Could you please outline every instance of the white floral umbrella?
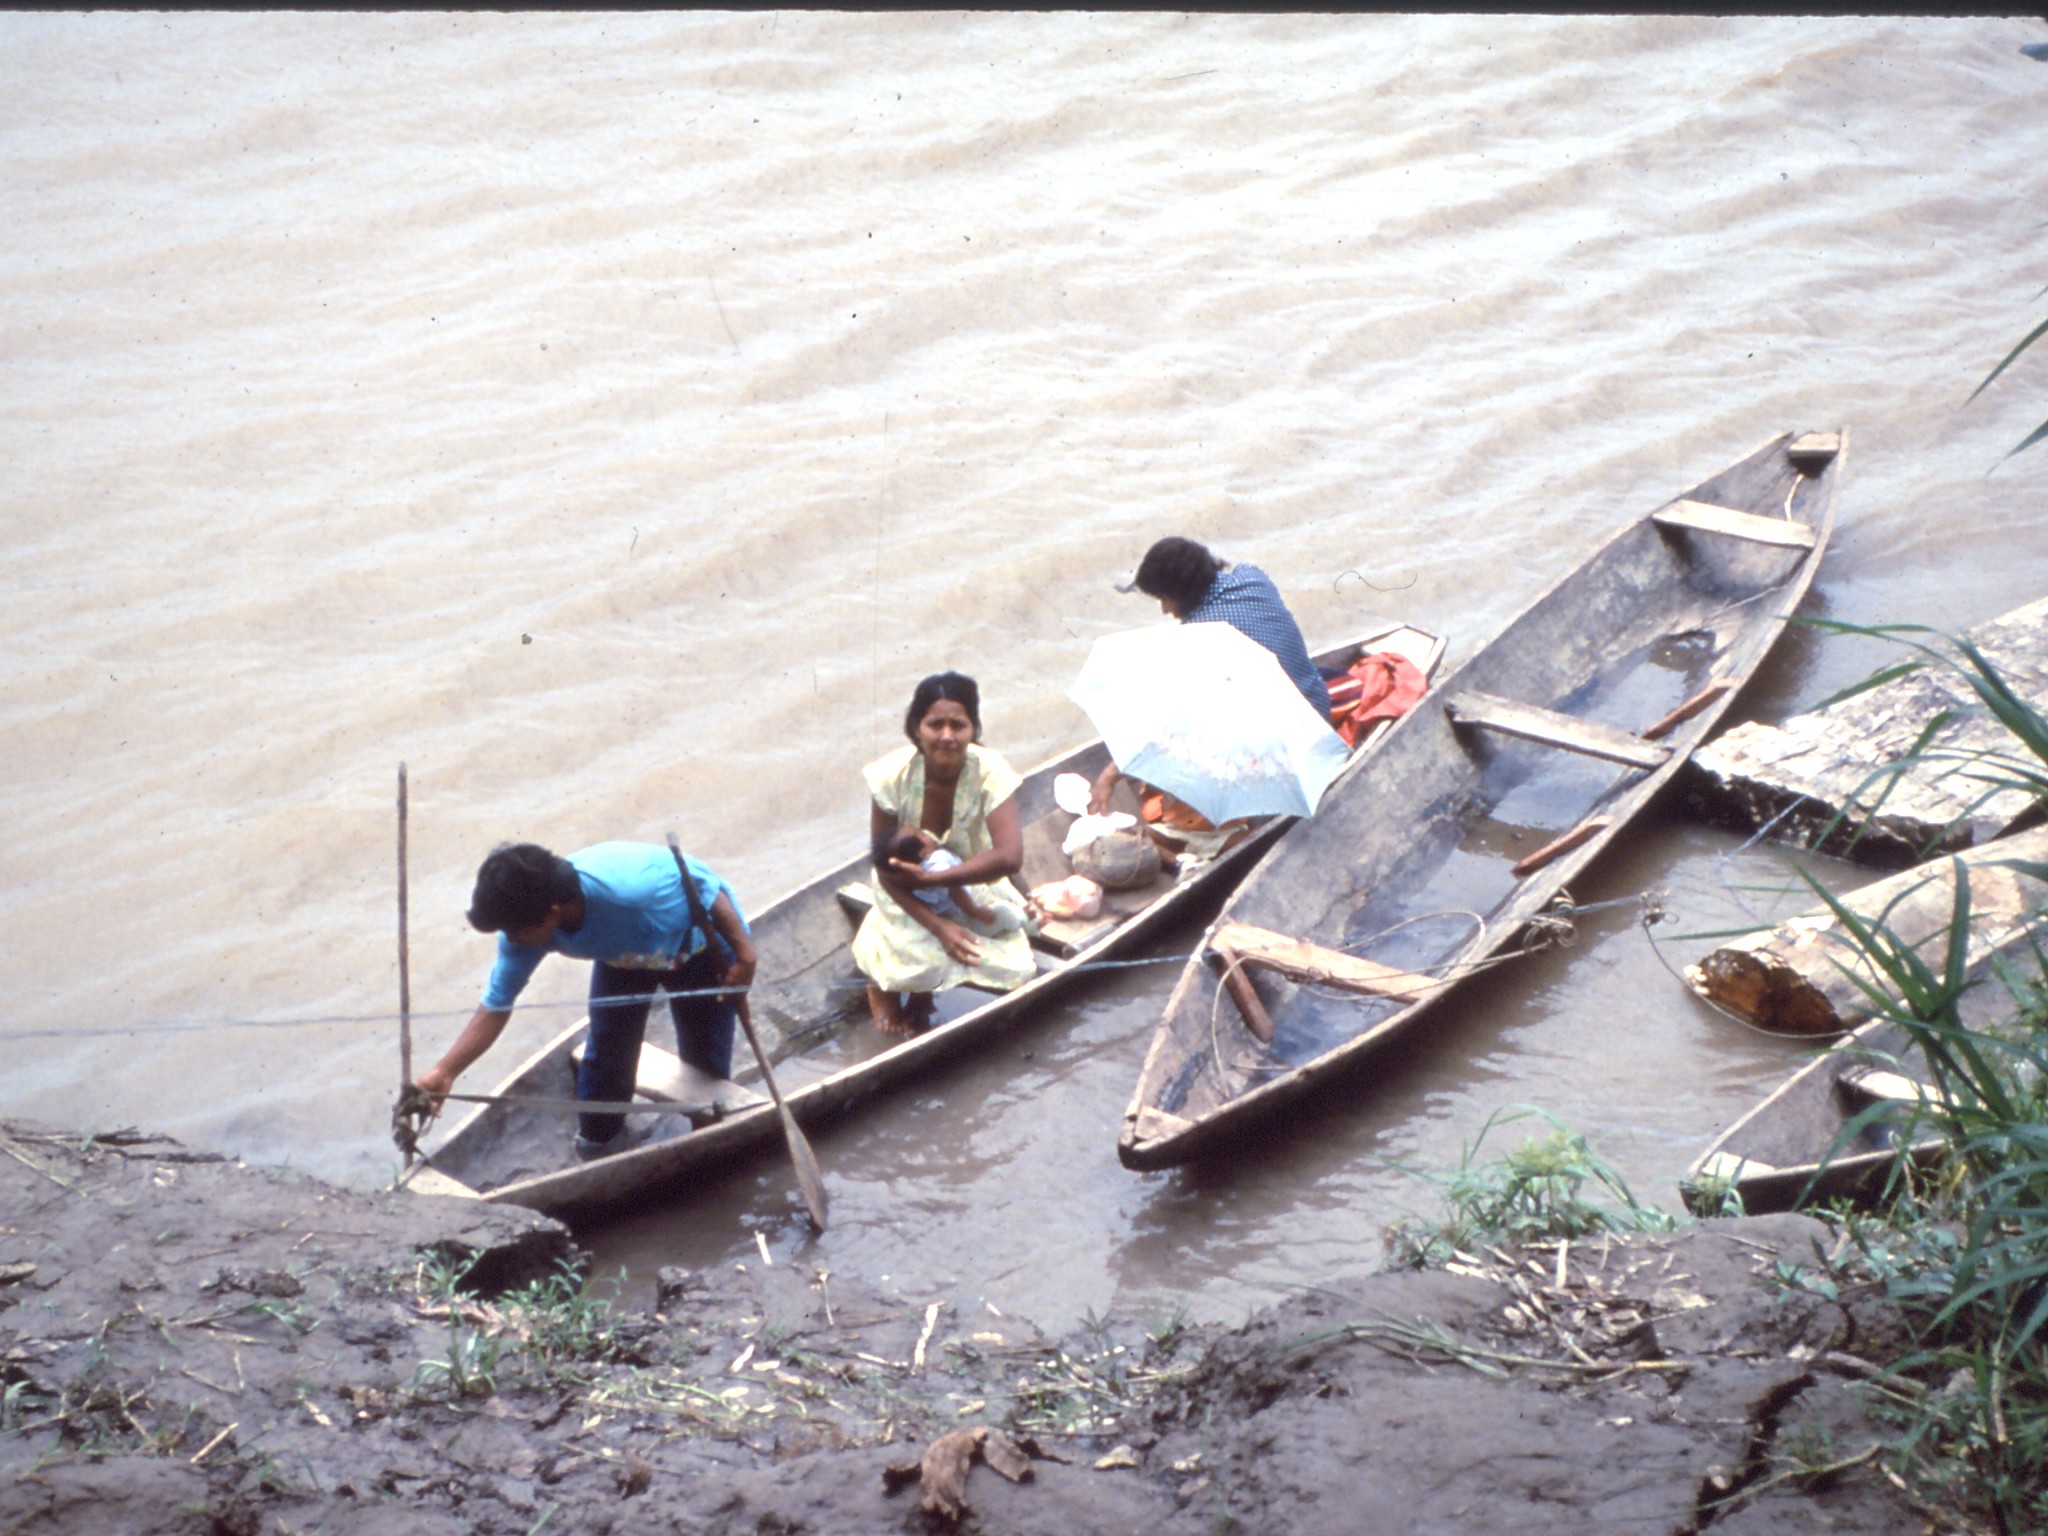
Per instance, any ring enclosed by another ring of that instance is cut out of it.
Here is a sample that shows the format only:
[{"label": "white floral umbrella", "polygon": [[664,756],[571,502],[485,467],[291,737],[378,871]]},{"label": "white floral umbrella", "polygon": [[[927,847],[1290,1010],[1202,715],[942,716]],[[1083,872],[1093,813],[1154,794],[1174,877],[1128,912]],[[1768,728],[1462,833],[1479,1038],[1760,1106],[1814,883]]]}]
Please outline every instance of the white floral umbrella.
[{"label": "white floral umbrella", "polygon": [[1266,814],[1310,815],[1350,754],[1344,742],[1301,694],[1271,653],[1226,622],[1175,623],[1103,636],[1095,642],[1069,696],[1089,714],[1121,772],[1166,790],[1216,824],[1244,816]]}]

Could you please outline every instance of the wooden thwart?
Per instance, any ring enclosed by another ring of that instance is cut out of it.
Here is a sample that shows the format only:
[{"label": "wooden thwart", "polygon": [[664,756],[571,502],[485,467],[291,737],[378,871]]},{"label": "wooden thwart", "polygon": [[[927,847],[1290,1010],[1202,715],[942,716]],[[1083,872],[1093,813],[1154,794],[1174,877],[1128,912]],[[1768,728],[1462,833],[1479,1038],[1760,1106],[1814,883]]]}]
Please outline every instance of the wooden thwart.
[{"label": "wooden thwart", "polygon": [[1682,499],[1652,515],[1660,526],[1717,534],[1757,543],[1800,549],[1812,548],[1817,538],[1815,529],[1805,524],[1688,499]]},{"label": "wooden thwart", "polygon": [[[1063,958],[1070,958],[1109,933],[1118,925],[1122,915],[1106,910],[1094,919],[1048,919],[1041,924],[1039,931],[1030,935],[1032,946],[1041,953]],[[836,894],[842,908],[855,921],[861,920],[874,905],[873,889],[866,881],[851,881],[837,888]]]},{"label": "wooden thwart", "polygon": [[[643,1042],[640,1050],[635,1088],[637,1096],[654,1101],[689,1106],[692,1124],[700,1124],[768,1101],[765,1095],[731,1080],[716,1078],[681,1060],[677,1055],[651,1042]],[[571,1056],[572,1062],[580,1063],[583,1046],[578,1046]]]},{"label": "wooden thwart", "polygon": [[1690,1172],[1689,1177],[1696,1179],[1718,1179],[1732,1184],[1743,1177],[1773,1174],[1780,1171],[1773,1165],[1725,1151],[1715,1151],[1703,1158]]},{"label": "wooden thwart", "polygon": [[1809,473],[1827,464],[1839,453],[1841,439],[1839,431],[1805,433],[1788,445],[1788,456],[1795,465]]},{"label": "wooden thwart", "polygon": [[1241,923],[1224,923],[1211,936],[1210,948],[1220,955],[1229,954],[1249,966],[1261,966],[1295,980],[1329,985],[1372,995],[1414,1001],[1428,994],[1438,983],[1431,977],[1386,966],[1377,962]]},{"label": "wooden thwart", "polygon": [[1671,748],[1644,741],[1621,728],[1578,718],[1564,713],[1480,693],[1459,693],[1446,699],[1446,713],[1455,724],[1494,731],[1589,756],[1644,769],[1660,768],[1671,756]]},{"label": "wooden thwart", "polygon": [[1947,1097],[1940,1088],[1880,1067],[1843,1073],[1838,1079],[1841,1089],[1854,1100],[1908,1104],[1942,1105],[1947,1103]]}]

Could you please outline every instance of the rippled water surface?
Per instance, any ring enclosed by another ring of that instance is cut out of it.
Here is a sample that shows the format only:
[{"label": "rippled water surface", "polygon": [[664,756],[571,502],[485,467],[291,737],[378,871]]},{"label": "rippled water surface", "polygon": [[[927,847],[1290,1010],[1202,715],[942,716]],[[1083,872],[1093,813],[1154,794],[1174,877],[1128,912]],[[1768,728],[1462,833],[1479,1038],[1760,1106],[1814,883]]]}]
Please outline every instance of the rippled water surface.
[{"label": "rippled water surface", "polygon": [[[83,1128],[135,1123],[367,1186],[388,1178],[397,1053],[394,771],[410,768],[411,973],[420,1051],[435,1055],[473,1003],[489,953],[460,917],[477,860],[496,841],[684,837],[757,907],[842,856],[866,825],[859,766],[891,744],[915,677],[951,665],[981,678],[990,743],[1025,767],[1090,734],[1064,693],[1094,637],[1153,616],[1110,586],[1156,535],[1182,531],[1269,570],[1316,641],[1400,617],[1444,630],[1454,665],[1625,520],[1785,428],[1849,425],[1852,458],[1813,612],[1967,626],[2048,591],[2042,452],[1986,473],[2043,415],[2043,357],[1963,408],[1970,390],[2038,317],[2048,185],[2037,19],[670,13],[0,15],[4,667],[7,1110]],[[1536,1103],[1583,1129],[1650,1197],[1797,1057],[1692,1007],[1669,972],[1719,929],[1796,904],[1781,859],[1705,829],[1653,825],[1599,866],[1577,945],[1488,979],[1353,1112],[1339,1105],[1230,1170],[1135,1177],[1116,1166],[1113,1132],[1184,934],[988,1053],[820,1136],[836,1217],[812,1262],[1057,1321],[1182,1293],[1209,1316],[1375,1260],[1379,1226],[1428,1192],[1393,1164],[1446,1165],[1500,1105]],[[771,1161],[600,1240],[635,1272],[801,1246],[785,1172]],[[1747,706],[1788,711],[1873,666],[1875,653],[1795,635]],[[574,1015],[584,968],[554,961],[474,1087]],[[1626,900],[1647,890],[1677,917],[1651,945]]]}]

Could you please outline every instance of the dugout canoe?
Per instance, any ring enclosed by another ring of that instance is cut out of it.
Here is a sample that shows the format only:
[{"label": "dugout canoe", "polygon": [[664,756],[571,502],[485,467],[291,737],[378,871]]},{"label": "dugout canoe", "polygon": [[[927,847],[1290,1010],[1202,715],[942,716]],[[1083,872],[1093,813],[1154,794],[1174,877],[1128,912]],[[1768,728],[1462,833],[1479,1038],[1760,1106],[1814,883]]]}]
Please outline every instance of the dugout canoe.
[{"label": "dugout canoe", "polygon": [[1733,703],[1808,590],[1827,543],[1846,446],[1844,432],[1787,433],[1625,526],[1397,722],[1367,762],[1274,844],[1231,897],[1168,998],[1122,1124],[1117,1153],[1127,1168],[1150,1170],[1252,1148],[1284,1111],[1332,1079],[1351,1076],[1422,1023],[1460,980],[1501,957],[1549,913],[1573,880],[1673,776]]},{"label": "dugout canoe", "polygon": [[[1902,1156],[1925,1165],[1944,1152],[1942,1092],[1924,1054],[1896,1018],[1897,1004],[1868,1020],[1818,1053],[1713,1141],[1681,1178],[1681,1196],[1697,1215],[1734,1214],[1736,1196],[1743,1214],[1766,1214],[1843,1200],[1864,1204],[1879,1194]],[[1966,984],[1955,1006],[1955,1023],[1978,1033],[2001,1033],[2035,1006],[2033,991],[2041,972],[2041,941],[2032,925],[2006,928],[1980,952],[1966,952],[1956,960]],[[1947,957],[1933,952],[1921,958],[1934,974],[1943,972]],[[1990,872],[1980,865],[1972,875],[1973,887]],[[1907,941],[1885,921],[1894,944]],[[1944,888],[1953,911],[1953,882]]]},{"label": "dugout canoe", "polygon": [[[1183,879],[1107,894],[1101,917],[1049,923],[1034,941],[1035,977],[1006,994],[963,987],[939,995],[934,1025],[908,1040],[882,1036],[871,1024],[849,946],[868,903],[868,855],[862,851],[750,916],[758,963],[750,1010],[783,1097],[800,1123],[809,1128],[990,1039],[1049,1002],[1089,964],[1113,958],[1243,873],[1291,821],[1278,816],[1259,823],[1243,842]],[[706,1171],[751,1155],[782,1155],[783,1130],[750,1059],[740,1063],[732,1083],[703,1077],[654,1041],[673,1036],[657,1003],[641,1055],[638,1095],[646,1104],[663,1106],[649,1143],[592,1163],[576,1163],[569,1154],[573,1126],[562,1103],[574,1094],[574,1063],[588,1024],[580,1019],[534,1053],[452,1128],[406,1181],[418,1192],[465,1195],[526,1206],[557,1217],[585,1219],[649,1202],[683,1198]],[[1023,884],[1027,889],[1073,872],[1060,846],[1074,818],[1053,802],[1053,782],[1062,773],[1094,777],[1109,759],[1099,740],[1063,755],[1026,774],[1017,796],[1024,832]],[[1317,654],[1318,664],[1336,670],[1367,654],[1396,651],[1431,676],[1445,650],[1441,636],[1400,623],[1377,628]],[[1364,736],[1345,774],[1356,769],[1387,731],[1383,721]]]},{"label": "dugout canoe", "polygon": [[[1770,929],[1733,938],[1684,970],[1686,985],[1705,1001],[1765,1033],[1838,1037],[1874,1018],[1890,991],[1882,972],[1857,946],[1854,935],[1831,907],[1819,906]],[[1934,969],[1943,966],[1956,906],[1958,869],[1967,875],[1969,920],[1964,952],[1965,970],[1977,973],[2014,940],[2036,934],[2048,941],[2048,827],[2038,827],[1936,858],[1836,897],[1843,909],[1867,928],[1880,928]]]},{"label": "dugout canoe", "polygon": [[1923,1161],[1939,1153],[1943,1141],[1926,1127],[1921,1110],[1934,1092],[1902,1026],[1879,1018],[1848,1034],[1806,1064],[1733,1125],[1692,1164],[1681,1181],[1681,1195],[1690,1210],[1704,1216],[1739,1213],[1758,1214],[1781,1212],[1838,1199],[1865,1202],[1879,1191],[1902,1153]]}]

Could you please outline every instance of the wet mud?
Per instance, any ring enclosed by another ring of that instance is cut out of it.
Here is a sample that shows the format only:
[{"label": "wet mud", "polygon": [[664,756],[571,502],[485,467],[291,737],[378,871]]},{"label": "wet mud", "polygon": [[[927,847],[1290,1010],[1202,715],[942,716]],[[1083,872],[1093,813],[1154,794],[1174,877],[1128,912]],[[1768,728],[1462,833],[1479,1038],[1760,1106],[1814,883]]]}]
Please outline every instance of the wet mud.
[{"label": "wet mud", "polygon": [[[0,1124],[0,1533],[279,1536],[289,1533],[847,1533],[1326,1533],[1851,1530],[1882,1536],[1939,1527],[1883,1469],[1864,1382],[1907,1343],[1900,1320],[1880,1299],[1805,1285],[1835,1237],[1806,1216],[1710,1223],[1670,1235],[1469,1253],[1444,1271],[1362,1274],[1259,1313],[1241,1328],[1107,1325],[1056,1342],[1020,1319],[891,1297],[789,1261],[663,1273],[657,1311],[627,1315],[580,1303],[523,1311],[514,1298],[579,1261],[570,1233],[533,1213],[460,1201],[352,1192],[131,1132],[92,1140],[17,1121]],[[436,1282],[467,1264],[467,1291]]]}]

